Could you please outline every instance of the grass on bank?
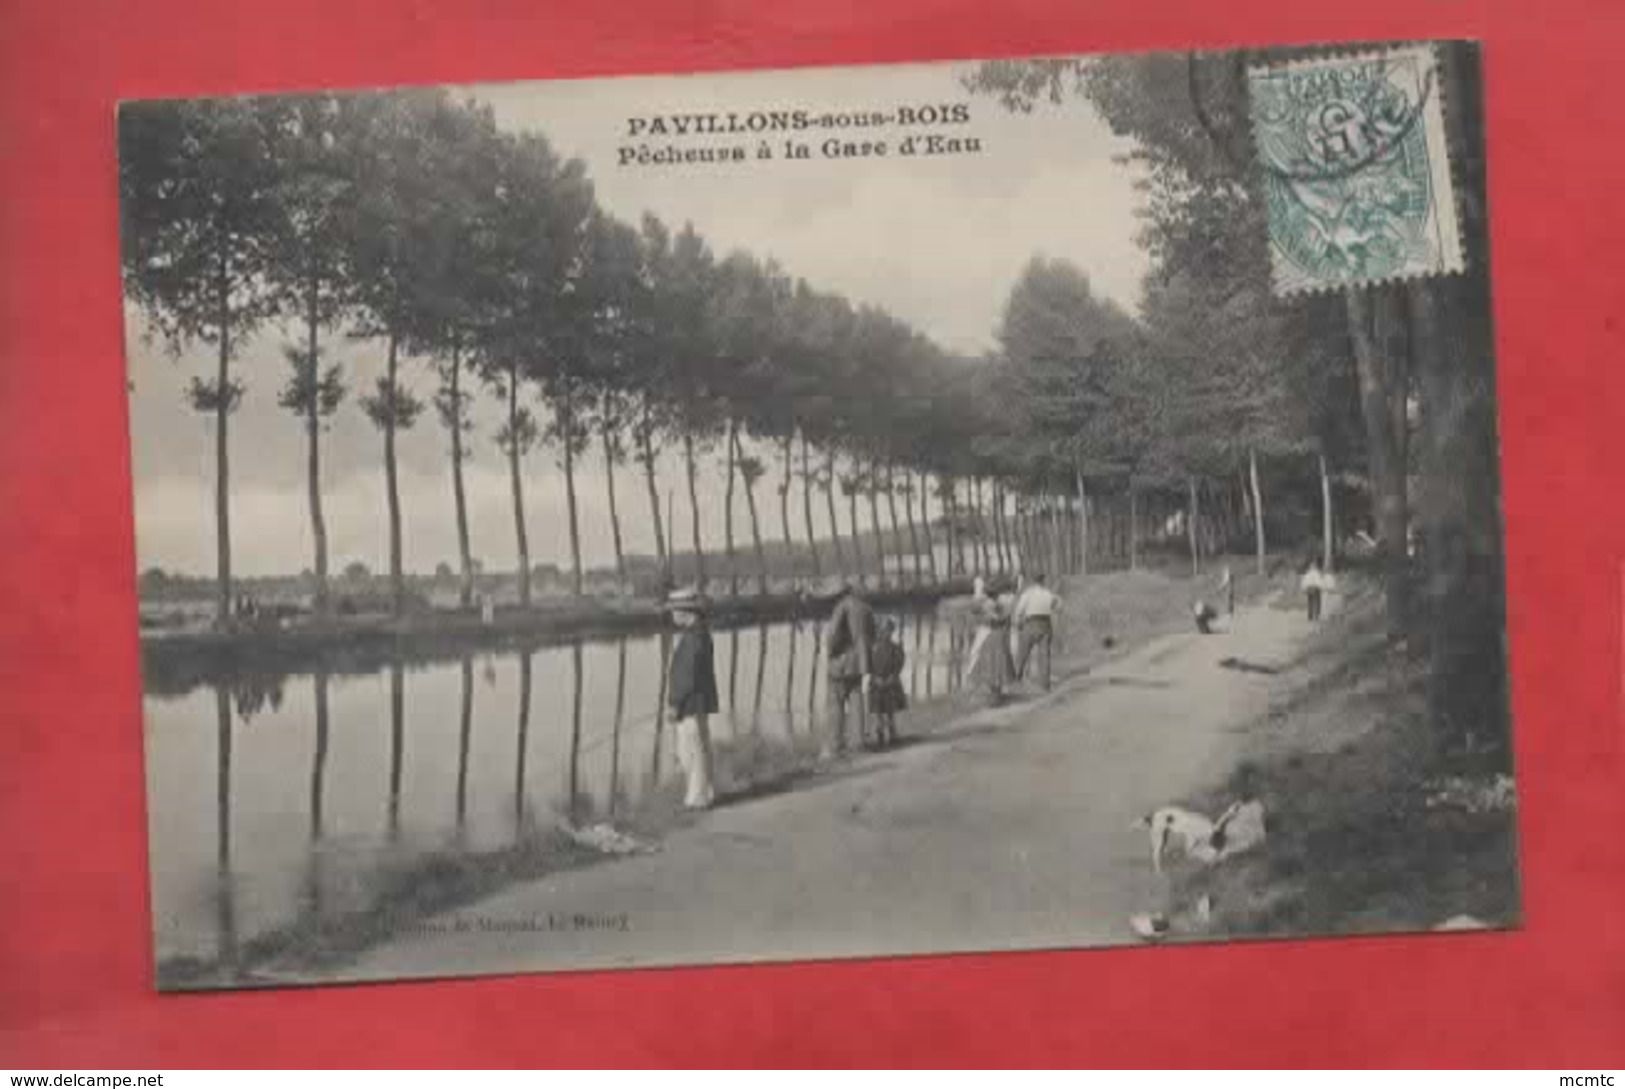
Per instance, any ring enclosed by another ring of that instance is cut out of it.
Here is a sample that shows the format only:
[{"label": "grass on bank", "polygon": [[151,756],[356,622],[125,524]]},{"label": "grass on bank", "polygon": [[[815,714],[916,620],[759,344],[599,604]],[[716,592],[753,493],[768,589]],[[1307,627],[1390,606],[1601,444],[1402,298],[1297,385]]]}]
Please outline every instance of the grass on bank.
[{"label": "grass on bank", "polygon": [[1269,937],[1426,931],[1458,916],[1468,915],[1494,929],[1521,924],[1514,811],[1510,796],[1495,789],[1509,785],[1507,753],[1502,749],[1442,750],[1428,729],[1426,662],[1389,648],[1380,592],[1357,575],[1345,578],[1349,594],[1344,608],[1329,616],[1286,671],[1267,717],[1249,729],[1246,759],[1221,787],[1190,801],[1200,811],[1219,813],[1232,798],[1251,793],[1263,799],[1269,834],[1262,848],[1207,869],[1185,869],[1175,883],[1174,902],[1189,907],[1204,893],[1212,897],[1212,918],[1202,937]]}]

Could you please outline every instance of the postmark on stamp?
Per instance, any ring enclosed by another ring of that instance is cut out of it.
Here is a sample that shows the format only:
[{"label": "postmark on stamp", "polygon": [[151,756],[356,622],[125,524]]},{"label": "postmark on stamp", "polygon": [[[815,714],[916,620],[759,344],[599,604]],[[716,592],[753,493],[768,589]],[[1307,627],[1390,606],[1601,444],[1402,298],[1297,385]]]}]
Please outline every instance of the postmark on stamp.
[{"label": "postmark on stamp", "polygon": [[1276,292],[1283,295],[1463,271],[1463,256],[1446,140],[1435,54],[1430,46],[1417,45],[1355,55],[1333,56],[1251,68],[1248,73],[1252,125],[1263,178]]}]

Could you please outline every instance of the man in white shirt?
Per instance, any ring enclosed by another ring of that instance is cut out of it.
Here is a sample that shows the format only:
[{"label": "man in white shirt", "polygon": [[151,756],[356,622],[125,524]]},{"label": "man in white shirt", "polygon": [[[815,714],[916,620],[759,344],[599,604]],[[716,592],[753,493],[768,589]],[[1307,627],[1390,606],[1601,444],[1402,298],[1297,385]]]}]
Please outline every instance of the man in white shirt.
[{"label": "man in white shirt", "polygon": [[1042,647],[1042,665],[1041,682],[1044,690],[1050,690],[1054,628],[1062,603],[1062,599],[1045,585],[1045,576],[1041,573],[1035,575],[1032,584],[1023,589],[1015,604],[1013,619],[1018,631],[1018,642],[1016,672],[1018,678],[1024,678],[1029,656],[1035,648]]}]

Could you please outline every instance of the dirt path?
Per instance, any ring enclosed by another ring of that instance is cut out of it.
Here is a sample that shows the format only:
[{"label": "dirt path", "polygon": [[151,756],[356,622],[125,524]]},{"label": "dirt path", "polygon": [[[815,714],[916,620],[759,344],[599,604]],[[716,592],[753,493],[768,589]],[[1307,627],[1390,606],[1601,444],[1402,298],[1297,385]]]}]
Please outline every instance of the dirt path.
[{"label": "dirt path", "polygon": [[1310,630],[1300,614],[1258,605],[1240,612],[1230,633],[1204,637],[1193,632],[1162,637],[1093,671],[1058,683],[1053,693],[968,717],[888,754],[860,757],[784,793],[726,805],[670,833],[656,853],[615,860],[519,886],[435,919],[323,974],[330,979],[377,978],[1111,944],[1133,942],[1125,920],[1161,897],[1149,871],[1145,834],[1129,829],[1136,816],[1216,782],[1229,770],[1242,744],[1238,731],[1266,710],[1273,670]]}]

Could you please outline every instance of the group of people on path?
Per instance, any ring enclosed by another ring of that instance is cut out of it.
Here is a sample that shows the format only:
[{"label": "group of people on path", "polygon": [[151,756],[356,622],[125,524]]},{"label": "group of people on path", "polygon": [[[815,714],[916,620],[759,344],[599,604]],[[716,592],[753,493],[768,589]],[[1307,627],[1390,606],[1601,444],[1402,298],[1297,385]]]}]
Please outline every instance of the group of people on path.
[{"label": "group of people on path", "polygon": [[972,684],[985,689],[991,704],[1002,704],[1007,686],[1025,678],[1027,667],[1035,651],[1040,652],[1042,688],[1047,692],[1051,686],[1055,628],[1063,600],[1045,584],[1045,577],[1040,572],[1029,582],[1019,577],[1015,594],[1007,599],[989,594],[984,578],[974,579],[971,608],[976,630],[970,650],[968,675]]},{"label": "group of people on path", "polygon": [[[844,582],[826,626],[828,672],[827,725],[821,756],[828,761],[848,751],[848,713],[856,710],[859,739],[865,748],[885,748],[897,743],[896,716],[909,706],[902,676],[906,661],[896,621],[876,613],[853,584]],[[679,631],[668,667],[668,704],[675,723],[677,758],[686,778],[685,807],[707,809],[716,802],[708,718],[720,710],[707,603],[700,593],[689,588],[669,594],[666,607]],[[1003,600],[990,594],[983,578],[976,578],[970,610],[977,626],[970,653],[969,677],[986,691],[991,704],[1002,704],[1007,686],[1022,678],[1035,652],[1040,656],[1042,688],[1050,689],[1052,657],[1061,602],[1039,573],[1030,584],[1021,582],[1014,597]],[[1012,627],[1017,639],[1012,650]]]}]

